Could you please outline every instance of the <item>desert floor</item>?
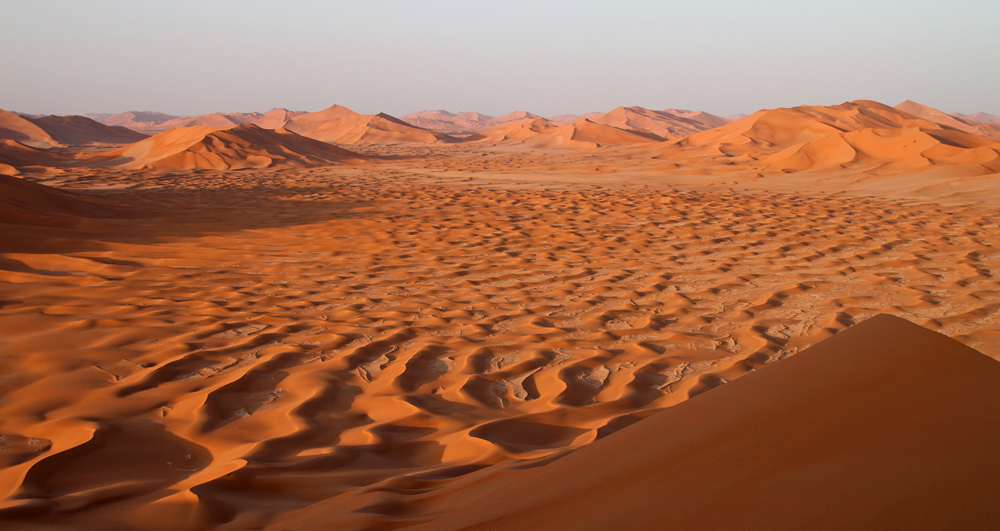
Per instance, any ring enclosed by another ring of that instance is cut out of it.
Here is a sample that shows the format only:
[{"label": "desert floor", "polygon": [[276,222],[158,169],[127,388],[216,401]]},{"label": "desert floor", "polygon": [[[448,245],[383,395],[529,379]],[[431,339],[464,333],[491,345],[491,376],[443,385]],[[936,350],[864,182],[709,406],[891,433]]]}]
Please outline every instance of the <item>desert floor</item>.
[{"label": "desert floor", "polygon": [[580,447],[658,411],[795,353],[879,312],[901,316],[1000,360],[1000,233],[996,211],[999,195],[980,181],[965,188],[872,180],[856,175],[791,174],[775,178],[630,162],[628,151],[534,152],[516,148],[371,147],[388,158],[335,167],[294,170],[175,173],[86,170],[49,175],[39,181],[79,195],[97,214],[44,217],[9,226],[0,260],[0,517],[25,528],[112,526],[170,529],[282,527],[279,517],[321,501],[332,503],[330,529],[397,528],[431,519],[446,509],[432,495],[490,465],[529,466]]}]

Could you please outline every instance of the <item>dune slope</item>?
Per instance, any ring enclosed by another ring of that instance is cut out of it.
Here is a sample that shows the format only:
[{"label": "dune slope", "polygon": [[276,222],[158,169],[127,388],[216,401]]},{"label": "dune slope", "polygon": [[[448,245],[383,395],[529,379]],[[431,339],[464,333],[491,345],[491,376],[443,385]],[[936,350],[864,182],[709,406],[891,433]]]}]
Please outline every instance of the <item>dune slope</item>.
[{"label": "dune slope", "polygon": [[0,109],[0,140],[12,140],[32,147],[41,148],[50,148],[60,144],[41,128],[22,116]]},{"label": "dune slope", "polygon": [[[880,315],[855,326],[799,354],[681,403],[552,463],[520,472],[507,471],[457,493],[440,518],[416,529],[650,529],[668,527],[682,529],[883,529],[950,528],[981,529],[997,524],[1000,461],[1000,426],[992,419],[1000,407],[1000,363],[950,339],[895,317]],[[290,519],[283,524],[305,529],[309,517],[302,520]]]}]

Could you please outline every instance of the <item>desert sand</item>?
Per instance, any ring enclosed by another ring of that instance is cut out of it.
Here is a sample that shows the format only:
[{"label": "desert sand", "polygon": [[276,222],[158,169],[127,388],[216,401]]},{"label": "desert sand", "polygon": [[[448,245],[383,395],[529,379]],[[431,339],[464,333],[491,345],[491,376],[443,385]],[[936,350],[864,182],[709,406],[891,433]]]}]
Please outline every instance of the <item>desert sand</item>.
[{"label": "desert sand", "polygon": [[[583,116],[565,125],[527,115],[463,137],[337,106],[315,113],[269,112],[274,130],[253,124],[175,128],[114,149],[30,146],[10,138],[1,147],[0,202],[0,523],[7,529],[375,529],[842,528],[933,527],[986,528],[997,525],[997,392],[1000,388],[1000,150],[995,140],[875,102],[859,101],[838,105],[771,109],[671,140],[632,124],[608,125]],[[44,138],[12,119],[28,138]]]}]

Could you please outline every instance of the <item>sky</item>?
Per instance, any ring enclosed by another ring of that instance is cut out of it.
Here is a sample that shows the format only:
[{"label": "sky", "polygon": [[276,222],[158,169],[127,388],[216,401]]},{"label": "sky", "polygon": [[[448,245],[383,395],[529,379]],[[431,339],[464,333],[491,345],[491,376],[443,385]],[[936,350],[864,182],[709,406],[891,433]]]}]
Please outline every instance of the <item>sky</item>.
[{"label": "sky", "polygon": [[0,108],[27,113],[74,114],[152,110],[178,115],[262,111],[277,107],[313,112],[337,103],[363,113],[385,112],[398,116],[426,108],[498,115],[521,109],[547,116],[611,110],[618,105],[702,110],[723,116],[766,108],[832,104],[867,98],[891,105],[909,99],[949,112],[1000,114],[1000,0],[812,0],[699,0],[533,1],[371,0],[355,1],[263,0],[0,0]]}]

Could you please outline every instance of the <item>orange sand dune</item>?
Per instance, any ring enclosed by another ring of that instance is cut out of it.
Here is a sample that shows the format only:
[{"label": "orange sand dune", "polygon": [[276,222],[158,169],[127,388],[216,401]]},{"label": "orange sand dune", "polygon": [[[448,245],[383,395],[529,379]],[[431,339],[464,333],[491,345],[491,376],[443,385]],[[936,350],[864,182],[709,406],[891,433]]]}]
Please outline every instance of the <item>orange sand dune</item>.
[{"label": "orange sand dune", "polygon": [[24,171],[47,171],[64,165],[72,161],[67,157],[51,152],[35,148],[10,140],[0,139],[0,174],[9,175],[14,175]]},{"label": "orange sand dune", "polygon": [[608,125],[619,128],[652,134],[664,139],[673,139],[696,133],[716,126],[673,114],[665,111],[655,111],[639,107],[619,107],[607,113],[592,120],[596,123]]},{"label": "orange sand dune", "polygon": [[281,108],[276,108],[265,113],[259,118],[251,123],[265,129],[275,129],[284,128],[290,119],[294,117],[306,113],[298,111],[291,111]]},{"label": "orange sand dune", "polygon": [[978,112],[970,114],[954,113],[951,116],[959,118],[963,120],[995,125],[1000,127],[1000,116],[982,112]]},{"label": "orange sand dune", "polygon": [[795,172],[810,170],[861,171],[871,174],[896,174],[934,169],[938,165],[951,166],[956,175],[987,175],[998,171],[998,144],[985,138],[952,129],[875,102],[857,101],[829,107],[803,107],[763,110],[738,121],[673,141],[655,155],[661,159],[687,163],[692,167],[710,165],[709,161],[729,166],[729,171],[768,171]]},{"label": "orange sand dune", "polygon": [[445,134],[420,128],[383,113],[375,115],[362,115],[339,105],[334,105],[321,111],[302,114],[292,117],[284,126],[289,130],[314,139],[329,142],[352,144],[373,144],[407,142],[426,143],[457,142],[456,139]]},{"label": "orange sand dune", "polygon": [[417,127],[448,134],[466,134],[480,132],[490,127],[487,122],[494,117],[473,112],[456,113],[440,110],[424,110],[402,116],[401,120]]},{"label": "orange sand dune", "polygon": [[[1000,408],[1000,363],[961,344],[895,317],[883,315],[865,321],[797,355],[688,400],[558,460],[523,470],[505,465],[475,473],[462,485],[424,497],[414,488],[411,504],[432,507],[426,523],[412,529],[789,529],[986,529],[997,525],[1000,458],[1000,426],[993,417]],[[322,504],[276,522],[272,529],[325,529]]]},{"label": "orange sand dune", "polygon": [[207,126],[188,127],[173,129],[120,149],[84,156],[83,160],[89,164],[135,169],[143,168],[148,169],[174,170],[262,168],[274,165],[314,166],[339,163],[351,159],[360,159],[361,155],[281,129],[267,130],[252,124],[243,124],[226,129],[217,130]]},{"label": "orange sand dune", "polygon": [[0,140],[12,140],[31,147],[40,148],[48,148],[56,146],[60,144],[41,128],[27,119],[16,114],[0,109]]},{"label": "orange sand dune", "polygon": [[122,126],[143,133],[156,132],[161,131],[160,124],[176,119],[180,117],[163,113],[148,111],[128,111],[99,120],[106,125],[113,126]]},{"label": "orange sand dune", "polygon": [[514,111],[503,116],[491,118],[485,122],[486,128],[493,128],[505,124],[526,119],[526,118],[537,119],[542,119],[542,117],[538,115],[525,111]]},{"label": "orange sand dune", "polygon": [[478,141],[496,143],[522,142],[528,139],[534,138],[546,131],[559,127],[558,125],[543,118],[525,118],[496,126],[469,137],[466,139],[472,141]]},{"label": "orange sand dune", "polygon": [[702,111],[696,111],[681,109],[670,108],[662,111],[671,114],[697,122],[703,125],[705,129],[717,127],[727,124],[732,120]]},{"label": "orange sand dune", "polygon": [[908,100],[895,106],[895,108],[921,118],[958,130],[978,135],[995,140],[1000,140],[1000,127],[994,124],[971,121],[955,115],[950,115],[931,107]]},{"label": "orange sand dune", "polygon": [[[0,175],[0,226],[12,231],[10,225],[36,227],[76,227],[88,225],[86,218],[100,218],[117,217],[121,214],[116,209],[94,204],[79,195],[13,177]],[[6,239],[6,250],[10,252],[12,246],[25,246]],[[37,239],[26,246],[38,245]],[[48,234],[43,232],[36,235],[43,237]]]},{"label": "orange sand dune", "polygon": [[121,126],[109,126],[83,116],[57,116],[51,115],[38,118],[33,118],[29,120],[43,130],[59,143],[67,145],[81,145],[97,143],[112,144],[122,144],[136,142],[148,137],[146,135]]},{"label": "orange sand dune", "polygon": [[616,127],[596,123],[585,118],[581,118],[569,124],[559,125],[541,118],[524,118],[517,121],[507,123],[487,130],[468,138],[469,141],[494,143],[523,144],[538,148],[590,148],[607,145],[626,144],[640,144],[658,142],[662,139],[650,133],[620,129]]},{"label": "orange sand dune", "polygon": [[638,144],[659,142],[663,139],[651,133],[621,129],[611,126],[598,123],[585,118],[581,118],[573,122],[545,131],[528,141],[534,146],[561,147],[596,147],[608,145],[627,144]]},{"label": "orange sand dune", "polygon": [[247,123],[253,123],[263,118],[264,115],[257,113],[213,113],[198,116],[178,118],[160,123],[156,127],[156,129],[162,131],[174,128],[184,127],[207,126],[217,129],[226,128]]},{"label": "orange sand dune", "polygon": [[567,124],[582,118],[593,120],[606,113],[598,112],[591,112],[578,115],[569,114],[547,117],[548,120],[559,124]]}]

